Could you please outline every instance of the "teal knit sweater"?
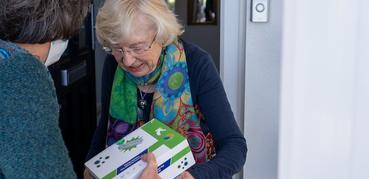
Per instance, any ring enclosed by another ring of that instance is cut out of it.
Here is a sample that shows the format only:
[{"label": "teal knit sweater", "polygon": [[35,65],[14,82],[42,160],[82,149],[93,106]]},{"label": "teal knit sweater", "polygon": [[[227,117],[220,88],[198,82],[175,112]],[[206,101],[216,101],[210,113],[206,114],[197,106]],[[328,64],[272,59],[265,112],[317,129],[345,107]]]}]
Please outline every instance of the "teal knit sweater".
[{"label": "teal knit sweater", "polygon": [[76,178],[58,125],[58,116],[59,108],[52,79],[44,65],[32,55],[14,44],[0,40],[0,178],[68,178]]}]

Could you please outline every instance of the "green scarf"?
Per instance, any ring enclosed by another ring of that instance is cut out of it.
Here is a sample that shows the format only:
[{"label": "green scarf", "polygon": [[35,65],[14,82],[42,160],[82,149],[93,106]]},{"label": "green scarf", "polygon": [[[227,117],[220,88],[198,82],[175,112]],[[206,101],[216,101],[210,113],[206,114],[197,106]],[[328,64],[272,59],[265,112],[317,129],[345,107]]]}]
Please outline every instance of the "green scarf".
[{"label": "green scarf", "polygon": [[125,71],[118,66],[115,73],[112,89],[112,92],[110,106],[110,112],[111,116],[118,120],[122,120],[130,124],[136,123],[137,119],[137,85],[141,85],[154,84],[160,76],[161,69],[163,63],[164,53],[162,53],[159,60],[159,63],[155,70],[148,75],[141,77],[136,77]]},{"label": "green scarf", "polygon": [[[137,120],[137,85],[147,84],[151,84],[155,83],[155,90],[153,102],[153,107],[152,116],[168,124],[168,123],[175,120],[178,112],[180,112],[179,108],[185,108],[193,113],[194,111],[188,76],[186,58],[182,44],[175,40],[173,43],[166,46],[160,58],[160,63],[156,69],[148,75],[143,77],[136,77],[128,73],[118,66],[114,78],[110,106],[110,115],[115,119],[124,121],[130,124],[134,124]],[[195,114],[191,118],[194,122],[199,123]]]}]

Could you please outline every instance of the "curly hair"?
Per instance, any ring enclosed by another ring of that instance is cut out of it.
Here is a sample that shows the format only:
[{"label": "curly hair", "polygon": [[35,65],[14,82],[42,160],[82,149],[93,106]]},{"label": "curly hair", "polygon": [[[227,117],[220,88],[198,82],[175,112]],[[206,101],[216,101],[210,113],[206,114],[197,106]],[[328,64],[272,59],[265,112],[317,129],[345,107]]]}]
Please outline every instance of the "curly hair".
[{"label": "curly hair", "polygon": [[32,44],[37,43],[43,43],[59,39],[68,39],[77,33],[88,11],[89,0],[0,0],[0,37],[1,39],[18,43],[28,43]]}]

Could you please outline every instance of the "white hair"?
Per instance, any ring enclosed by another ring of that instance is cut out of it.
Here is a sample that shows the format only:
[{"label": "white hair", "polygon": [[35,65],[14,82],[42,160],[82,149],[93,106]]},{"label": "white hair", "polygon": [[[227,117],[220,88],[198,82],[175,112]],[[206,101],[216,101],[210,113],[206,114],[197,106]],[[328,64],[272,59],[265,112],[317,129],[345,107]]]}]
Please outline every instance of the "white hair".
[{"label": "white hair", "polygon": [[[147,26],[141,28],[151,28],[156,34],[156,41],[162,43],[164,46],[170,44],[177,37],[183,33],[183,26],[178,21],[175,15],[168,7],[164,0],[106,0],[102,8],[98,11],[96,22],[96,32],[98,41],[104,46],[108,47],[112,45],[127,41],[130,36],[136,33],[138,26],[141,25]],[[140,16],[145,18],[148,22],[144,24],[137,24],[137,20]]]}]

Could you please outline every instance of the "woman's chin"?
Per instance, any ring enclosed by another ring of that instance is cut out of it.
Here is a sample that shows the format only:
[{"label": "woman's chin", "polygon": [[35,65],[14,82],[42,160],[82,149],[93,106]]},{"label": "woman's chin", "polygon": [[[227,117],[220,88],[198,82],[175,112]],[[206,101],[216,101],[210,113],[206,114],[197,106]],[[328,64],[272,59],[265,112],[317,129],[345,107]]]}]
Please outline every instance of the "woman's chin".
[{"label": "woman's chin", "polygon": [[146,75],[146,74],[141,73],[133,72],[128,71],[130,74],[136,77],[142,77]]},{"label": "woman's chin", "polygon": [[143,69],[141,70],[134,70],[128,69],[127,72],[128,72],[132,75],[136,77],[142,77],[150,73],[149,72],[149,71]]},{"label": "woman's chin", "polygon": [[127,67],[123,66],[125,65],[119,64],[122,69],[127,72],[136,77],[141,77],[147,75],[149,72],[149,70],[146,70],[148,69],[142,66],[138,68]]}]

